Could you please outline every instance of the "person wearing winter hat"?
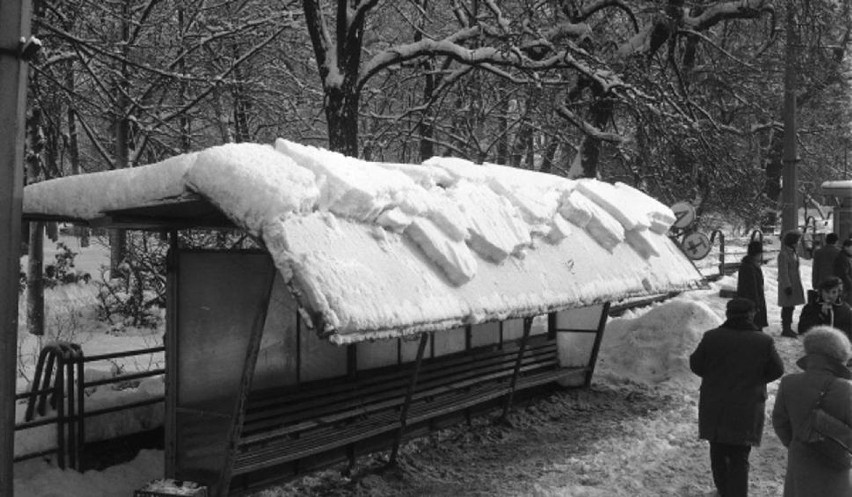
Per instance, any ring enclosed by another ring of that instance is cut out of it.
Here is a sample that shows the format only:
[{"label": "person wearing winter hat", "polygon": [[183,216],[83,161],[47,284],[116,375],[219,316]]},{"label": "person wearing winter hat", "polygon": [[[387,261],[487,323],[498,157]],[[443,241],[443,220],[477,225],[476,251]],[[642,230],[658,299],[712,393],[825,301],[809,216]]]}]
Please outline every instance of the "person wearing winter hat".
[{"label": "person wearing winter hat", "polygon": [[715,486],[720,496],[729,497],[746,497],[748,488],[749,458],[751,447],[759,445],[763,433],[765,400],[767,396],[766,384],[782,376],[784,371],[783,363],[774,345],[774,339],[754,326],[755,305],[751,300],[738,297],[727,302],[726,321],[719,327],[705,332],[695,351],[689,357],[690,370],[701,378],[698,419],[699,437],[709,442],[711,469]]},{"label": "person wearing winter hat", "polygon": [[801,336],[815,326],[825,325],[832,326],[844,332],[852,340],[852,307],[842,300],[843,286],[839,277],[831,276],[824,279],[819,286],[817,298],[803,306],[799,319],[798,332]]},{"label": "person wearing winter hat", "polygon": [[842,244],[842,248],[840,252],[837,256],[834,263],[834,275],[838,277],[843,281],[844,299],[848,304],[852,305],[852,239],[845,239]]},{"label": "person wearing winter hat", "polygon": [[778,304],[781,309],[782,336],[795,338],[797,335],[792,328],[793,315],[796,306],[805,303],[804,290],[802,285],[799,267],[799,257],[796,251],[796,246],[802,235],[801,230],[795,229],[786,232],[783,237],[783,244],[777,258],[778,284]]},{"label": "person wearing winter hat", "polygon": [[755,303],[755,310],[754,323],[758,328],[762,329],[768,325],[766,303],[764,289],[764,279],[761,267],[763,263],[763,245],[761,241],[751,241],[747,247],[747,255],[743,257],[738,271],[737,280],[737,296],[749,299]]},{"label": "person wearing winter hat", "polygon": [[837,234],[832,232],[825,236],[825,245],[814,251],[812,263],[812,282],[811,289],[818,290],[820,283],[827,278],[834,275],[834,263],[837,256],[841,250],[838,244],[839,238]]},{"label": "person wearing winter hat", "polygon": [[852,376],[847,364],[852,356],[852,347],[846,335],[835,328],[827,326],[816,326],[808,331],[803,340],[806,356],[797,362],[804,372],[787,375],[780,382],[772,412],[772,423],[775,432],[787,450],[787,466],[784,485],[783,497],[849,497],[852,493],[852,471],[827,465],[823,457],[801,441],[808,438],[804,432],[808,428],[807,417],[823,392],[821,407],[824,411],[841,421],[844,425],[837,425],[844,433],[837,433],[838,437],[852,442]]}]

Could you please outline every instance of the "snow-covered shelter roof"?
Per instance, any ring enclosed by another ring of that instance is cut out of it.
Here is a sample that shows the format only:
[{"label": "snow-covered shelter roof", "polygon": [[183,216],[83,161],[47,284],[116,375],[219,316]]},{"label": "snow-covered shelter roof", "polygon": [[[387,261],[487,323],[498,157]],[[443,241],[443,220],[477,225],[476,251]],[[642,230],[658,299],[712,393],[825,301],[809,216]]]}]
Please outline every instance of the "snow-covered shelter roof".
[{"label": "snow-covered shelter roof", "polygon": [[225,219],[263,241],[287,284],[320,333],[337,344],[399,336],[509,318],[540,315],[553,311],[696,287],[702,277],[666,233],[676,218],[668,207],[626,184],[572,179],[492,164],[479,165],[456,158],[433,158],[419,165],[368,162],[280,139],[273,145],[229,144],[179,156],[148,166],[61,178],[25,187],[23,212],[28,219],[49,218],[92,222],[121,213],[146,213],[148,220],[164,219],[181,226],[223,224]]}]

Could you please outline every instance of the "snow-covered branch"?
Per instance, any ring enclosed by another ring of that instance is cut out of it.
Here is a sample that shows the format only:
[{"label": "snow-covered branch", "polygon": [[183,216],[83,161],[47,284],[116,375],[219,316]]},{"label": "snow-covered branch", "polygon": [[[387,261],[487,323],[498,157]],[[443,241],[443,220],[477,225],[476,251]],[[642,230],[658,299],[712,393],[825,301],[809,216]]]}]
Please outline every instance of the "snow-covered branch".
[{"label": "snow-covered branch", "polygon": [[773,2],[770,0],[737,0],[712,4],[699,14],[695,16],[691,16],[685,11],[682,21],[684,26],[694,29],[698,31],[705,30],[725,20],[738,19],[749,19],[759,17],[765,13],[774,12]]},{"label": "snow-covered branch", "polygon": [[683,30],[681,33],[692,35],[702,39],[703,40],[718,51],[730,59],[752,71],[756,71],[758,69],[753,65],[732,54],[717,43],[702,33],[694,30]]},{"label": "snow-covered branch", "polygon": [[618,144],[626,142],[626,138],[615,133],[606,132],[592,125],[572,111],[565,104],[554,107],[557,114],[569,121],[573,124],[585,134],[599,140],[605,141]]}]

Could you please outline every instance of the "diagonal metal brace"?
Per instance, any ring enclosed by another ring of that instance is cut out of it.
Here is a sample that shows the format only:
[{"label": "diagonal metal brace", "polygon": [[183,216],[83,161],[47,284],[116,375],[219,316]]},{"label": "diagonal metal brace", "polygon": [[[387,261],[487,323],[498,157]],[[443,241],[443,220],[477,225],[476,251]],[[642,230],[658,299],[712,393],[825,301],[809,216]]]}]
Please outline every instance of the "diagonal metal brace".
[{"label": "diagonal metal brace", "polygon": [[396,434],[388,465],[393,466],[396,462],[402,438],[406,429],[408,412],[414,392],[416,388],[425,348],[431,334],[423,332],[421,335],[414,369],[411,379],[400,414],[399,427]]},{"label": "diagonal metal brace", "polygon": [[502,414],[500,419],[505,422],[508,418],[509,413],[512,407],[512,404],[518,378],[531,331],[533,317],[524,317],[523,322],[524,328],[518,353],[510,382],[508,394],[505,400]]}]

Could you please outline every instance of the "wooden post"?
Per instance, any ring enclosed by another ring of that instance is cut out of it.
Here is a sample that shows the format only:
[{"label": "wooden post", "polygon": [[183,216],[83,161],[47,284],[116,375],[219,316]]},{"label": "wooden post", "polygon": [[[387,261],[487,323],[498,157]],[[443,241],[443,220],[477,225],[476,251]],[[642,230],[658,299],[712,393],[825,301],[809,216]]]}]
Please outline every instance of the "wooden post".
[{"label": "wooden post", "polygon": [[17,349],[19,260],[21,245],[21,220],[23,173],[24,115],[26,102],[27,65],[18,54],[21,38],[28,39],[30,32],[31,5],[29,0],[0,0],[0,495],[13,497],[13,470]]}]

